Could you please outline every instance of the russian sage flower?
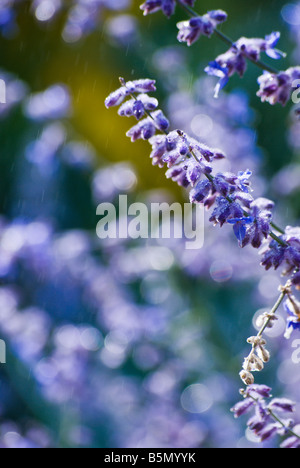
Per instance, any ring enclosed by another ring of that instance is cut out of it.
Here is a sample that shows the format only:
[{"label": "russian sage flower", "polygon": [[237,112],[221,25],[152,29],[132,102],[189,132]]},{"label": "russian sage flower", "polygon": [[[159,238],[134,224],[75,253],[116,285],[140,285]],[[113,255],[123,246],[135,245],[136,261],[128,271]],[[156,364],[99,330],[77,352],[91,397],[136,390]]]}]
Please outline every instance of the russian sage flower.
[{"label": "russian sage flower", "polygon": [[190,46],[195,42],[202,36],[206,36],[210,37],[214,32],[217,26],[222,23],[226,21],[228,16],[224,11],[220,10],[216,10],[207,13],[203,16],[196,17],[186,21],[179,22],[177,26],[179,30],[178,37],[179,42],[186,42]]},{"label": "russian sage flower", "polygon": [[211,62],[205,70],[207,74],[220,78],[220,81],[216,89],[216,96],[225,87],[228,82],[230,77],[236,73],[241,77],[243,77],[247,68],[247,60],[258,62],[261,58],[261,54],[265,53],[270,57],[274,59],[278,59],[284,55],[284,54],[276,49],[276,46],[280,38],[280,32],[274,32],[263,39],[255,38],[251,39],[242,37],[225,53],[217,57],[215,61]]},{"label": "russian sage flower", "polygon": [[242,402],[237,403],[232,409],[236,419],[253,411],[253,414],[248,421],[248,427],[254,434],[260,438],[261,442],[267,441],[276,436],[285,437],[289,435],[290,437],[282,443],[282,448],[296,448],[300,447],[300,436],[298,439],[299,426],[294,426],[293,420],[289,419],[281,419],[281,415],[288,415],[294,413],[295,409],[295,404],[290,400],[283,398],[279,398],[273,399],[268,402],[267,400],[271,398],[271,389],[264,385],[251,385],[241,392],[244,398]]},{"label": "russian sage flower", "polygon": [[[147,93],[149,92],[156,91],[155,82],[154,80],[144,79],[126,82],[121,78],[120,80],[122,85],[119,89],[113,92],[106,98],[105,103],[106,107],[108,108],[116,106],[121,106],[118,111],[119,115],[129,117],[134,116],[139,122],[127,132],[127,136],[134,142],[140,139],[149,140],[155,135],[157,130],[165,133],[169,127],[169,122],[161,110],[155,110],[158,106],[158,101],[154,98],[149,97]],[[128,97],[132,98],[124,103],[124,101]],[[146,115],[148,116],[142,120],[139,120]]]},{"label": "russian sage flower", "polygon": [[[141,139],[148,140],[152,148],[151,157],[153,164],[162,167],[167,166],[166,177],[171,179],[182,187],[190,188],[190,202],[198,204],[202,204],[208,209],[214,208],[209,221],[222,227],[226,223],[231,224],[240,246],[244,247],[250,244],[255,248],[259,248],[265,243],[262,261],[262,265],[267,269],[285,266],[285,274],[292,276],[292,283],[300,288],[300,228],[287,227],[284,234],[279,237],[272,232],[270,227],[272,222],[274,203],[264,198],[253,199],[250,178],[253,173],[249,170],[236,174],[228,172],[213,174],[213,166],[214,162],[225,157],[221,150],[210,148],[180,130],[168,132],[169,122],[164,115],[161,110],[149,111],[145,107],[157,105],[157,101],[150,97],[144,92],[140,95],[136,95],[146,88],[150,90],[155,89],[155,82],[151,80],[141,80],[126,83],[121,79],[123,86],[107,98],[106,102],[107,108],[121,103],[120,115],[133,115],[140,121],[126,133],[134,141]],[[243,379],[248,385],[252,383],[253,377],[251,373],[244,369]],[[264,356],[259,361],[254,364],[260,367],[265,361]],[[298,327],[298,319],[291,322],[291,326]],[[148,115],[144,119],[139,120],[144,114]],[[130,100],[122,104],[129,95]]]},{"label": "russian sage flower", "polygon": [[[214,207],[210,220],[213,224],[222,226],[226,223],[232,224],[236,236],[242,248],[251,243],[254,248],[260,247],[264,239],[269,237],[272,215],[273,203],[265,199],[254,200],[251,194],[251,178],[252,172],[249,170],[236,174],[228,172],[212,175],[214,162],[225,157],[221,150],[210,148],[180,130],[168,132],[169,123],[161,110],[150,111],[158,106],[158,102],[146,94],[136,95],[135,92],[147,88],[151,90],[155,89],[155,83],[151,80],[141,80],[126,83],[122,80],[123,86],[107,98],[105,102],[107,107],[120,104],[129,95],[131,99],[122,104],[119,110],[119,115],[134,116],[140,121],[126,133],[133,142],[139,139],[148,140],[152,148],[151,157],[153,164],[161,167],[168,166],[166,176],[181,186],[186,187],[191,187],[190,198],[191,203],[201,203],[209,209]],[[146,112],[148,116],[142,120],[139,120]]]},{"label": "russian sage flower", "polygon": [[[149,14],[155,13],[161,10],[167,17],[169,17],[174,13],[176,6],[176,0],[146,0],[140,7],[142,11],[143,11],[145,16]],[[195,0],[181,0],[181,4],[193,7],[195,2]]]},{"label": "russian sage flower", "polygon": [[293,91],[298,85],[298,83],[295,87],[295,82],[300,79],[300,67],[292,67],[285,71],[283,71],[277,74],[274,74],[266,72],[261,76],[259,77],[258,82],[260,86],[257,96],[261,98],[262,102],[268,102],[272,105],[279,103],[285,106],[290,99]]}]

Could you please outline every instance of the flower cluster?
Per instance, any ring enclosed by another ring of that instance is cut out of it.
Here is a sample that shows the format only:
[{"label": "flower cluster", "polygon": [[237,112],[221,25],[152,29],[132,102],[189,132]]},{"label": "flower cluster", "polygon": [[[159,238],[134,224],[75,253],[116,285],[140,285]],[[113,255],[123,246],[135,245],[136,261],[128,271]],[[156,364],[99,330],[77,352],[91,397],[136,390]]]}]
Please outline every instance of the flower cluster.
[{"label": "flower cluster", "polygon": [[232,46],[227,52],[217,57],[215,61],[211,62],[205,70],[209,75],[220,77],[220,81],[216,89],[216,96],[222,88],[223,89],[228,82],[230,77],[236,73],[241,77],[243,77],[247,68],[247,60],[249,60],[256,63],[260,61],[262,53],[266,53],[270,57],[274,59],[280,59],[283,54],[275,48],[279,41],[280,37],[280,32],[274,32],[263,39],[255,38],[251,39],[247,38],[241,38],[236,42]]},{"label": "flower cluster", "polygon": [[[275,270],[282,266],[285,266],[285,274],[289,274],[296,271],[300,268],[300,227],[286,227],[284,235],[280,236],[281,243],[272,240],[263,256],[262,264],[268,271],[272,266]],[[293,277],[293,284],[298,285],[300,284],[300,276],[296,273]]]},{"label": "flower cluster", "polygon": [[[149,140],[154,136],[157,130],[164,132],[169,128],[169,122],[161,110],[155,110],[158,106],[158,100],[151,98],[146,94],[149,92],[156,91],[155,82],[154,80],[145,79],[128,82],[127,83],[121,78],[122,87],[110,94],[110,96],[106,99],[105,104],[107,108],[121,105],[127,96],[133,97],[119,108],[119,115],[128,117],[133,116],[139,121],[137,125],[130,129],[127,134],[131,139],[134,142],[139,139]],[[142,120],[140,120],[146,113],[148,116]],[[143,93],[137,95],[135,93]]]},{"label": "flower cluster", "polygon": [[[279,32],[273,32],[264,38],[250,38],[242,37],[235,42],[217,30],[218,26],[227,20],[228,14],[222,10],[213,10],[202,16],[198,15],[194,10],[186,8],[191,18],[190,20],[178,22],[178,26],[179,30],[178,37],[179,42],[186,42],[188,46],[192,45],[202,36],[210,37],[216,32],[223,41],[230,45],[230,49],[225,53],[220,55],[205,68],[206,74],[220,78],[215,90],[215,97],[217,98],[220,92],[227,84],[230,78],[237,73],[241,78],[245,74],[248,60],[256,64],[264,70],[264,74],[260,76],[258,80],[260,87],[257,96],[261,98],[262,102],[268,102],[273,105],[277,103],[285,105],[291,97],[292,90],[299,87],[300,71],[299,67],[294,67],[284,71],[280,72],[262,62],[261,57],[264,52],[269,57],[277,60],[287,55],[276,48],[281,36]],[[167,16],[173,14],[176,4],[176,0],[147,0],[141,7],[145,15],[155,12],[162,9]],[[194,1],[186,1],[182,0],[181,4],[189,7],[193,6]],[[296,114],[299,115],[299,109]]]},{"label": "flower cluster", "polygon": [[[271,231],[274,203],[270,200],[263,198],[254,199],[251,194],[251,184],[250,179],[252,174],[250,170],[236,174],[229,172],[218,173],[213,176],[213,164],[226,156],[219,150],[210,148],[196,140],[180,130],[168,132],[169,123],[161,111],[148,112],[144,108],[150,103],[157,108],[158,102],[147,95],[146,90],[151,91],[156,90],[155,81],[148,79],[143,79],[127,83],[121,78],[122,87],[110,95],[106,100],[106,106],[122,105],[119,114],[135,116],[138,121],[145,112],[149,115],[126,133],[134,141],[140,138],[148,140],[152,148],[151,157],[153,164],[162,168],[167,165],[166,177],[171,179],[179,185],[186,188],[190,187],[190,203],[203,204],[207,209],[214,208],[210,217],[210,222],[221,227],[225,224],[233,225],[234,233],[241,247],[251,244],[255,249],[265,245],[262,264],[268,271],[272,266],[276,269],[283,264],[286,268],[286,274],[292,277],[292,284],[300,286],[300,229],[287,227],[284,235],[279,237]],[[255,338],[251,337],[249,342],[252,346],[252,351],[245,361],[241,377],[246,384],[250,385],[254,383],[253,371],[261,371],[264,367],[264,363],[269,361],[270,355],[265,347],[266,343],[261,335],[266,327],[274,324],[276,308],[272,311],[272,317],[264,317],[262,333]],[[292,331],[300,328],[299,309],[295,309],[295,301],[288,322],[286,337],[290,337]],[[283,293],[283,298],[287,295],[291,296],[291,292],[286,288]],[[124,100],[128,95],[131,99],[123,104]],[[142,98],[137,93],[143,92]],[[270,237],[272,242],[266,242]],[[289,304],[291,309],[291,300]]]},{"label": "flower cluster", "polygon": [[[176,6],[176,0],[146,0],[144,4],[142,4],[140,8],[144,13],[145,16],[149,14],[155,13],[161,10],[165,16],[169,17],[174,14]],[[195,2],[195,0],[180,0],[180,3],[187,6],[193,7]]]},{"label": "flower cluster", "polygon": [[[271,388],[264,385],[251,385],[245,390],[241,390],[244,400],[235,405],[232,409],[236,419],[254,410],[255,414],[249,419],[248,424],[249,429],[263,442],[267,441],[278,435],[281,437],[289,436],[281,445],[282,448],[300,448],[300,425],[294,425],[294,421],[285,417],[295,412],[295,405],[292,401],[283,398],[281,399],[278,398],[267,401],[271,398]],[[283,415],[284,419],[281,419]]]},{"label": "flower cluster", "polygon": [[[201,203],[208,208],[215,207],[210,219],[213,224],[222,226],[226,223],[232,224],[237,238],[242,247],[251,244],[256,248],[260,247],[264,239],[269,236],[274,204],[270,201],[265,199],[254,199],[250,193],[251,189],[250,179],[252,172],[248,170],[237,174],[226,172],[212,176],[213,169],[212,163],[225,157],[221,150],[210,148],[179,130],[168,132],[169,123],[161,111],[151,112],[126,134],[134,141],[140,138],[148,140],[152,147],[151,157],[154,165],[162,167],[166,164],[168,168],[166,176],[185,188],[191,186],[190,201],[194,203]],[[126,83],[122,80],[123,86],[108,97],[105,102],[107,108],[122,104],[127,96],[131,96],[130,100],[123,104],[119,112],[120,115],[131,115],[139,119],[145,112],[145,103],[151,103],[157,105],[156,101],[144,94],[142,98],[134,93],[155,90],[155,81],[147,79]],[[161,133],[156,135],[157,130]]]},{"label": "flower cluster", "polygon": [[205,36],[210,37],[215,31],[218,25],[224,23],[227,19],[227,13],[221,10],[215,10],[209,12],[203,16],[196,17],[186,21],[179,22],[177,26],[179,30],[178,38],[179,42],[186,42],[190,46],[198,40],[201,36]]},{"label": "flower cluster", "polygon": [[269,72],[264,73],[258,80],[260,87],[260,89],[257,94],[263,102],[268,102],[272,105],[279,103],[285,106],[290,99],[293,89],[295,89],[299,86],[300,74],[300,67],[292,67],[285,71],[277,74],[267,73]]}]

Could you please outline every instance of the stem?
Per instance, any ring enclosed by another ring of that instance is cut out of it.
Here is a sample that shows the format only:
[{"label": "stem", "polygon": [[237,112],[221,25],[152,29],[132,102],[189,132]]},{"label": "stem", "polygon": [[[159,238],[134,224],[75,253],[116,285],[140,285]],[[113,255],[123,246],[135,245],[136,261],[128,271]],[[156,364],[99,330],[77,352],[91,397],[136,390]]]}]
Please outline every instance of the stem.
[{"label": "stem", "polygon": [[[274,320],[276,313],[284,300],[286,296],[290,295],[291,289],[290,291],[291,285],[291,280],[288,280],[288,281],[285,286],[281,287],[281,294],[268,315],[268,317],[256,336],[257,340],[258,341],[263,335],[265,331],[268,327],[272,320]],[[245,363],[248,363],[248,367],[249,366],[252,358],[256,350],[257,344],[253,342],[251,352],[245,360]]]},{"label": "stem", "polygon": [[[249,57],[247,57],[247,59],[261,69],[270,73],[274,74],[278,74],[280,72],[276,68],[272,67],[260,60],[255,61]],[[225,43],[231,47],[235,44],[233,40],[219,30],[215,28],[214,34]],[[184,10],[192,17],[198,17],[201,15],[188,5],[182,4],[180,0],[176,0],[180,7]]]},{"label": "stem", "polygon": [[278,310],[286,296],[289,294],[290,281],[290,279],[282,289],[282,291],[277,301],[273,307],[270,313],[270,316],[259,332],[258,337],[261,337],[272,320],[272,315],[275,316]]},{"label": "stem", "polygon": [[275,223],[271,222],[270,224],[273,228],[274,229],[278,232],[283,235],[284,234],[285,234],[284,230],[276,225]]}]

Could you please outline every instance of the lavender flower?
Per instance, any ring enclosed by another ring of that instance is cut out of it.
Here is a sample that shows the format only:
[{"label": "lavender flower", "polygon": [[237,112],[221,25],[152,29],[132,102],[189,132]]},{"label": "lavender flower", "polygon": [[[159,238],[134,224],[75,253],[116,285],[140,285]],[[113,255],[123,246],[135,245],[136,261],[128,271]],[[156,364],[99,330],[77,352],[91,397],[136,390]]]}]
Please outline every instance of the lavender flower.
[{"label": "lavender flower", "polygon": [[[161,10],[167,17],[170,17],[174,13],[176,5],[176,0],[146,0],[146,2],[140,6],[141,10],[145,12],[144,13],[145,16],[149,14],[155,13]],[[193,7],[195,2],[195,0],[181,0],[181,4]]]},{"label": "lavender flower", "polygon": [[277,74],[267,73],[269,72],[264,73],[258,80],[260,86],[260,90],[258,91],[257,96],[261,98],[262,102],[268,102],[272,105],[279,103],[285,106],[291,97],[292,92],[294,88],[294,82],[300,79],[300,67],[292,67],[285,71]]},{"label": "lavender flower", "polygon": [[278,59],[284,54],[276,49],[275,48],[280,38],[280,33],[275,32],[263,39],[256,39],[240,38],[226,53],[219,56],[215,61],[211,62],[205,70],[207,74],[220,78],[220,81],[216,88],[216,96],[218,96],[220,90],[224,88],[228,82],[229,78],[236,73],[241,77],[243,77],[247,68],[247,59],[256,63],[261,59],[261,55],[263,52],[274,59]]},{"label": "lavender flower", "polygon": [[193,18],[187,21],[180,22],[177,26],[179,30],[178,38],[179,42],[186,42],[190,46],[198,40],[202,36],[206,36],[211,37],[218,25],[226,21],[227,19],[227,15],[224,11],[220,10],[216,10],[207,13],[206,15]]}]

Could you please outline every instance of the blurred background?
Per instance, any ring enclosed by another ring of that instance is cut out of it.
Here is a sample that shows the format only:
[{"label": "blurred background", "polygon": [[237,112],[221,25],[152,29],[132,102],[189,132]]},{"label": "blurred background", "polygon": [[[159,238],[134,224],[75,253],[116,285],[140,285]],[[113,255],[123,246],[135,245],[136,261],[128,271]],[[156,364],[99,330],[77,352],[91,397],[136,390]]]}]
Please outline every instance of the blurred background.
[{"label": "blurred background", "polygon": [[[165,178],[163,171],[151,165],[148,142],[131,143],[125,135],[131,122],[104,108],[104,98],[118,86],[118,76],[133,79],[148,77],[156,79],[160,101],[174,128],[181,128],[210,145],[223,149],[229,156],[222,169],[254,170],[255,195],[277,200],[277,224],[296,224],[300,216],[300,131],[291,105],[284,109],[261,104],[256,95],[259,70],[250,65],[245,79],[233,78],[218,100],[213,99],[214,79],[206,77],[203,71],[208,62],[227,49],[216,38],[204,39],[190,49],[176,42],[176,22],[186,17],[180,9],[170,21],[160,13],[143,19],[139,0],[0,0],[0,78],[6,82],[7,102],[0,105],[0,336],[7,344],[7,363],[0,366],[0,448],[94,447],[235,448],[257,447],[257,441],[245,430],[244,421],[234,421],[229,409],[239,398],[239,370],[247,349],[246,338],[254,333],[256,312],[268,309],[275,302],[281,278],[278,274],[263,272],[256,251],[238,249],[231,229],[206,226],[204,250],[188,252],[181,240],[100,240],[96,236],[96,206],[103,202],[118,203],[119,194],[128,194],[130,202],[187,201],[187,194]],[[209,9],[222,8],[230,15],[222,30],[233,38],[263,36],[279,29],[283,36],[279,47],[289,54],[280,66],[285,69],[300,62],[300,4],[280,1],[197,0],[196,7],[201,14]],[[292,362],[292,344],[282,340],[285,323],[284,312],[268,338],[274,359],[258,380],[274,387],[274,394],[299,399],[300,366]]]}]

